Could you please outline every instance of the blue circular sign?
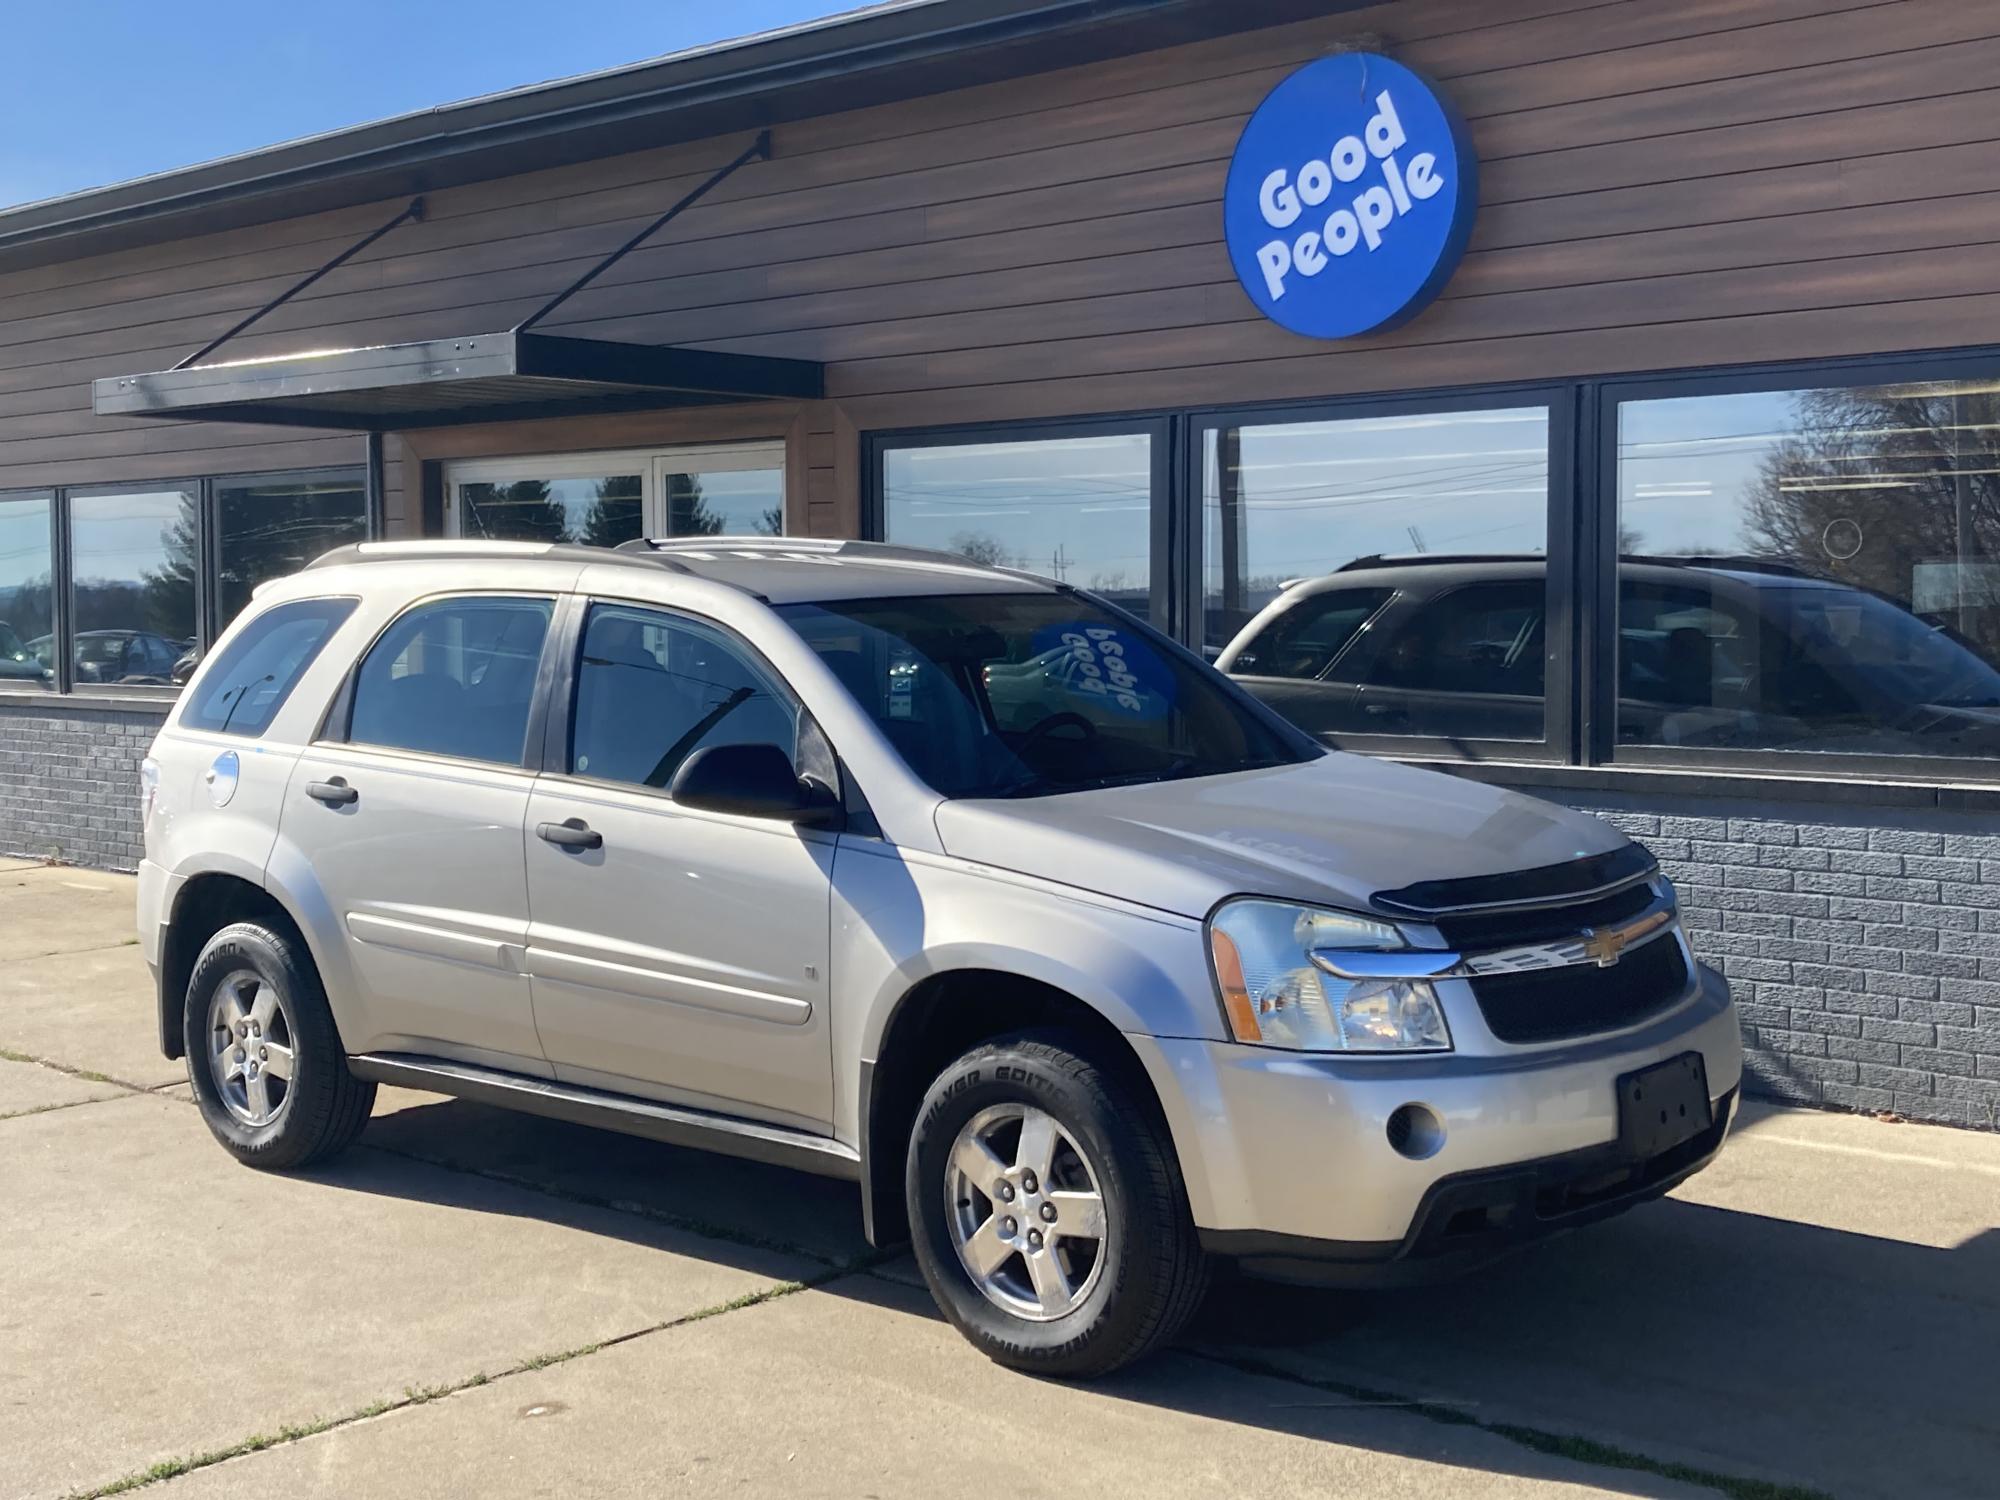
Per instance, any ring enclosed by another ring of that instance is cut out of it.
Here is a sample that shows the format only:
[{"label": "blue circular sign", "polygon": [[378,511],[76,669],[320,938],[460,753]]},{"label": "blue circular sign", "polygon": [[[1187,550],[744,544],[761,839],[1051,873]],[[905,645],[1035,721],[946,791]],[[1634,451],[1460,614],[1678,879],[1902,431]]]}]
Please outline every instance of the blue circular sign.
[{"label": "blue circular sign", "polygon": [[1457,266],[1471,231],[1477,199],[1477,165],[1464,124],[1428,83],[1402,64],[1373,53],[1346,53],[1317,60],[1289,76],[1268,94],[1242,131],[1231,162],[1224,198],[1224,234],[1234,270],[1262,313],[1294,332],[1317,338],[1342,338],[1393,325],[1412,316],[1436,296]]}]

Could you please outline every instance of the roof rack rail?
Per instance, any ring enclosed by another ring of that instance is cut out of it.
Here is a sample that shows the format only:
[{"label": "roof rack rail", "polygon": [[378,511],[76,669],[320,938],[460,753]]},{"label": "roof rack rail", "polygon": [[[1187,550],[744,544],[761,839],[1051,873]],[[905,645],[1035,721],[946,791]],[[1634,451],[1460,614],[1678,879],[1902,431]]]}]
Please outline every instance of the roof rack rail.
[{"label": "roof rack rail", "polygon": [[615,551],[655,556],[670,555],[675,552],[727,554],[748,559],[764,553],[773,556],[851,557],[861,560],[916,563],[1033,576],[1017,569],[980,563],[946,550],[867,540],[815,537],[793,537],[752,534],[633,539],[618,545]]},{"label": "roof rack rail", "polygon": [[1807,578],[1820,578],[1825,576],[1803,565],[1785,560],[1732,554],[1698,553],[1694,554],[1621,554],[1619,562],[1669,566],[1699,567]]},{"label": "roof rack rail", "polygon": [[[466,538],[426,538],[371,541],[349,544],[329,550],[308,562],[301,571],[366,562],[441,560],[477,560],[546,558],[584,563],[614,561],[613,549],[562,542]],[[692,571],[670,558],[662,557],[653,560],[680,573]]]},{"label": "roof rack rail", "polygon": [[1546,555],[1541,553],[1408,553],[1404,554],[1373,554],[1353,559],[1333,571],[1340,572],[1449,564],[1507,563],[1531,562],[1546,563]]}]

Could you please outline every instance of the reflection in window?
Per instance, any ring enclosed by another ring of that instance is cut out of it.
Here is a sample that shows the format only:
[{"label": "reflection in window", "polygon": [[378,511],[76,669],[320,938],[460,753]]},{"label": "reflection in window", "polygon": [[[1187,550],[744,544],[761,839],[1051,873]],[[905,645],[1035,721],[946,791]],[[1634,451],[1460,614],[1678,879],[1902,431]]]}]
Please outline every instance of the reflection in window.
[{"label": "reflection in window", "polygon": [[47,495],[0,497],[0,688],[54,687],[54,628],[50,499]]},{"label": "reflection in window", "polygon": [[1531,740],[1543,738],[1549,437],[1546,408],[1529,407],[1272,424],[1208,430],[1204,438],[1204,645],[1220,664],[1302,726],[1328,738],[1367,733]]},{"label": "reflection in window", "polygon": [[1986,384],[1924,383],[1625,402],[1619,418],[1619,739],[1626,744],[1984,756],[2000,751],[2000,415],[2000,392]]},{"label": "reflection in window", "polygon": [[197,499],[192,491],[174,489],[144,492],[75,494],[71,499],[71,543],[75,606],[74,677],[79,686],[130,684],[160,686],[186,680],[196,651]]},{"label": "reflection in window", "polygon": [[1143,618],[1151,612],[1152,459],[1150,438],[1145,432],[1073,438],[890,449],[884,453],[882,483],[886,540],[953,552],[979,563],[1019,568],[1098,592]]},{"label": "reflection in window", "polygon": [[611,547],[643,536],[643,478],[637,473],[578,478],[526,478],[510,481],[461,481],[457,486],[460,534],[464,537],[557,543],[572,542]]},{"label": "reflection in window", "polygon": [[777,536],[783,533],[783,472],[778,468],[736,470],[668,472],[665,476],[668,536]]},{"label": "reflection in window", "polygon": [[246,483],[222,483],[216,488],[217,552],[219,567],[214,618],[219,632],[240,612],[258,583],[295,572],[327,550],[367,539],[367,512],[364,486],[357,475],[269,479]]}]

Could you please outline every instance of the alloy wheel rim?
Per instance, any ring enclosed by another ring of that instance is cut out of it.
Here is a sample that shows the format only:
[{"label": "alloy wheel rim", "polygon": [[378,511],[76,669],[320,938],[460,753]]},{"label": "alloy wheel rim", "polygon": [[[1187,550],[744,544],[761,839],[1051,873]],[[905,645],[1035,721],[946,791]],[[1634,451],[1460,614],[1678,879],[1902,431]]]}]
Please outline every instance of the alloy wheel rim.
[{"label": "alloy wheel rim", "polygon": [[226,976],[213,993],[208,1016],[208,1063],[215,1090],[228,1113],[247,1126],[263,1127],[276,1120],[289,1102],[295,1063],[294,1035],[288,1011],[277,988],[252,971],[240,970]]},{"label": "alloy wheel rim", "polygon": [[1031,1104],[1012,1103],[988,1107],[969,1120],[956,1137],[945,1167],[946,1219],[960,1264],[985,1298],[1009,1314],[1039,1323],[1071,1313],[1085,1301],[1100,1280],[1108,1255],[1108,1227],[1097,1169],[1074,1136],[1053,1115]]}]

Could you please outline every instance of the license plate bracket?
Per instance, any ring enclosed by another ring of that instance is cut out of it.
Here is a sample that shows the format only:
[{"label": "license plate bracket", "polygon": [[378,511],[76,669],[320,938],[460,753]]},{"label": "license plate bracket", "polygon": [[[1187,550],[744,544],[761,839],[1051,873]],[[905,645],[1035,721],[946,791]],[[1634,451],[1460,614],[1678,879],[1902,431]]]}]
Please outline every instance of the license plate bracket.
[{"label": "license plate bracket", "polygon": [[1714,1121],[1702,1054],[1691,1051],[1644,1069],[1620,1076],[1617,1082],[1621,1149],[1630,1160],[1643,1160],[1657,1156],[1708,1130]]}]

